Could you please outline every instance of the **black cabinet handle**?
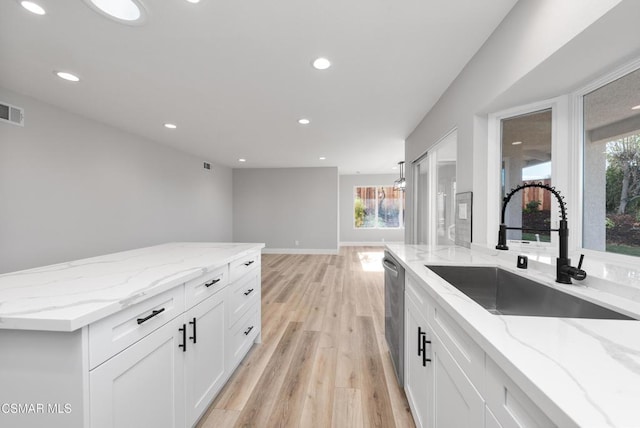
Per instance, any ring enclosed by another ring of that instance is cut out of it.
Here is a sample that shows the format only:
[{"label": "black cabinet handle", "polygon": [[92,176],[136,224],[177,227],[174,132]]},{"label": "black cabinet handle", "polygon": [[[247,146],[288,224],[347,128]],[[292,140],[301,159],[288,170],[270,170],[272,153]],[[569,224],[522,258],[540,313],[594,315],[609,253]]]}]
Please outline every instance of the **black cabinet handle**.
[{"label": "black cabinet handle", "polygon": [[251,260],[243,264],[246,266],[248,266],[252,264],[253,262],[254,264],[254,260]]},{"label": "black cabinet handle", "polygon": [[245,292],[244,293],[245,296],[247,296],[253,292],[255,290],[252,288],[250,289],[249,289]]},{"label": "black cabinet handle", "polygon": [[204,284],[206,286],[204,287],[209,287],[217,283],[222,279],[220,278],[218,278],[216,279]]},{"label": "black cabinet handle", "polygon": [[178,330],[182,332],[182,339],[183,343],[178,345],[179,347],[183,349],[183,352],[186,352],[186,346],[187,342],[186,335],[186,326],[184,323],[183,326]]},{"label": "black cabinet handle", "polygon": [[423,360],[423,367],[426,367],[426,363],[428,362],[432,362],[430,358],[426,358],[426,344],[431,344],[431,342],[430,340],[426,340],[426,333],[423,333],[424,335],[422,339],[422,346],[423,356],[422,354]]},{"label": "black cabinet handle", "polygon": [[193,326],[192,331],[193,331],[193,335],[189,337],[193,342],[195,345],[196,341],[196,318],[194,317],[192,321],[189,321],[189,324]]},{"label": "black cabinet handle", "polygon": [[244,335],[248,335],[254,327],[255,326],[250,326],[245,332],[244,330]]},{"label": "black cabinet handle", "polygon": [[162,309],[154,310],[153,310],[151,314],[146,317],[137,319],[137,324],[139,325],[165,311],[165,308],[160,308]]},{"label": "black cabinet handle", "polygon": [[421,327],[419,325],[418,330],[418,356],[420,356],[422,351],[423,351],[422,346],[422,336],[425,335],[426,335],[426,333],[422,331]]}]

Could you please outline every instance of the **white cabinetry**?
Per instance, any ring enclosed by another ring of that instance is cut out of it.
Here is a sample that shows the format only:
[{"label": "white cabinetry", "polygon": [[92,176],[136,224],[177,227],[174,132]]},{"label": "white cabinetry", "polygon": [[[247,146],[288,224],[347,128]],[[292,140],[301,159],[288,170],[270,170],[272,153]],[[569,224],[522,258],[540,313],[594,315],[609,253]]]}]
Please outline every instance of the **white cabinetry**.
[{"label": "white cabinetry", "polygon": [[187,329],[187,345],[184,355],[185,360],[186,400],[187,426],[194,425],[207,408],[226,381],[228,372],[225,362],[225,350],[228,345],[226,338],[225,311],[225,292],[219,292],[195,306],[186,313],[183,326]]},{"label": "white cabinetry", "polygon": [[408,290],[405,305],[405,389],[408,400],[413,413],[416,426],[426,428],[432,426],[433,406],[432,394],[433,388],[433,372],[431,368],[431,342],[431,335],[419,301],[417,304],[414,298]]},{"label": "white cabinetry", "polygon": [[530,428],[555,427],[552,422],[514,383],[447,312],[442,309],[423,287],[420,281],[407,270],[405,292],[405,390],[415,422],[418,427],[449,428],[481,427],[490,428]]},{"label": "white cabinetry", "polygon": [[445,427],[468,428],[482,427],[484,419],[484,401],[476,389],[438,337],[434,334],[432,348],[434,413],[434,427]]},{"label": "white cabinetry", "polygon": [[179,330],[183,325],[181,318],[176,318],[148,335],[90,372],[90,402],[91,428],[110,427],[184,427],[184,357],[180,345],[184,337]]}]

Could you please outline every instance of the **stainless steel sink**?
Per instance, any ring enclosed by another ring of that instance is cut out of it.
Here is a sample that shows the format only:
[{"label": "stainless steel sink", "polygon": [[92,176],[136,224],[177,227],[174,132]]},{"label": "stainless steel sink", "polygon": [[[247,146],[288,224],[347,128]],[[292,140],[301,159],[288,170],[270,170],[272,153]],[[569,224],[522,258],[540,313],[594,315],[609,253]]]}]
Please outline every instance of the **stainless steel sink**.
[{"label": "stainless steel sink", "polygon": [[614,319],[633,320],[633,318],[528,279],[496,267],[456,266],[424,265],[490,312],[499,315],[513,315],[570,318]]}]

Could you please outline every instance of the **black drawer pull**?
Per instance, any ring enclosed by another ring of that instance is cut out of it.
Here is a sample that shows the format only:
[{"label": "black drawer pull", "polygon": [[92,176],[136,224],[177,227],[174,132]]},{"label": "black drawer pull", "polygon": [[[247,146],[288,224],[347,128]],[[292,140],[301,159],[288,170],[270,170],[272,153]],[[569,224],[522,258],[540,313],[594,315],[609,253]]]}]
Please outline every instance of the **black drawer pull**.
[{"label": "black drawer pull", "polygon": [[244,330],[244,335],[248,335],[254,327],[255,326],[250,326],[245,332]]},{"label": "black drawer pull", "polygon": [[193,327],[192,332],[193,330],[193,336],[191,336],[188,338],[192,340],[194,344],[197,343],[196,340],[196,318],[194,317],[192,321],[189,321],[189,325],[190,323]]},{"label": "black drawer pull", "polygon": [[142,318],[138,318],[137,321],[138,325],[139,325],[165,311],[165,308],[162,308],[158,310],[153,310],[151,314],[146,317]]},{"label": "black drawer pull", "polygon": [[248,266],[254,263],[254,260],[251,260],[245,263],[243,264],[246,266]]},{"label": "black drawer pull", "polygon": [[216,279],[204,284],[206,286],[204,287],[209,287],[217,283],[222,279],[220,278],[218,278]]},{"label": "black drawer pull", "polygon": [[420,326],[418,328],[418,356],[420,356],[423,351],[422,336],[425,335],[426,337],[426,332],[423,332]]},{"label": "black drawer pull", "polygon": [[183,352],[186,352],[186,346],[187,342],[186,333],[186,326],[184,323],[183,326],[178,330],[182,332],[182,339],[183,343],[178,345],[179,347],[183,349]]},{"label": "black drawer pull", "polygon": [[432,362],[430,358],[426,358],[426,344],[431,344],[431,342],[430,340],[426,340],[426,333],[424,333],[425,335],[422,341],[423,353],[422,358],[423,356],[423,367],[426,367],[426,363],[428,362]]},{"label": "black drawer pull", "polygon": [[244,293],[245,296],[247,296],[253,292],[255,290],[252,288],[250,289],[249,289],[245,292]]}]

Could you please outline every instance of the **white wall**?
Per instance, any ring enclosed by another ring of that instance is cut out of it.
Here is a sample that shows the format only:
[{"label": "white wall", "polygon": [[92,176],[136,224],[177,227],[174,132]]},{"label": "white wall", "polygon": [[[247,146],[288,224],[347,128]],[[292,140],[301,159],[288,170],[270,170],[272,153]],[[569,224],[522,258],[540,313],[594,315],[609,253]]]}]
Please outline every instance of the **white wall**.
[{"label": "white wall", "polygon": [[273,168],[233,169],[233,210],[234,214],[233,231],[234,242],[265,242],[267,251],[336,253],[338,246],[338,173],[335,167],[321,168]]},{"label": "white wall", "polygon": [[202,167],[204,160],[0,88],[0,100],[25,108],[25,127],[0,123],[0,273],[172,241],[230,241],[232,237],[232,169],[213,164],[209,172]]},{"label": "white wall", "polygon": [[497,29],[407,139],[406,148],[408,193],[406,240],[411,243],[412,232],[412,172],[410,164],[454,127],[458,129],[457,192],[474,191],[473,242],[492,245],[487,238],[488,213],[498,212],[499,207],[487,207],[487,113],[566,93],[584,84],[585,80],[622,61],[640,48],[640,38],[636,37],[623,37],[637,28],[638,2],[634,0],[566,0],[559,2],[552,0],[520,0]]},{"label": "white wall", "polygon": [[340,175],[339,179],[340,187],[340,201],[339,205],[340,215],[340,233],[339,238],[341,245],[346,244],[396,242],[404,242],[404,229],[355,229],[354,224],[354,187],[359,186],[366,186],[381,185],[392,186],[395,180],[400,176],[391,174],[369,175],[359,174],[357,175]]}]

